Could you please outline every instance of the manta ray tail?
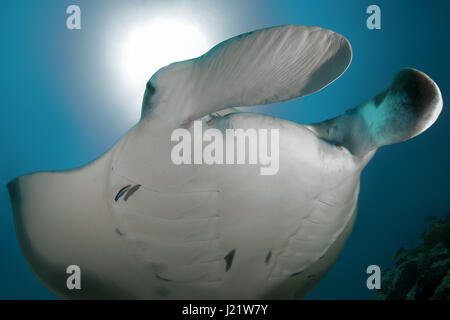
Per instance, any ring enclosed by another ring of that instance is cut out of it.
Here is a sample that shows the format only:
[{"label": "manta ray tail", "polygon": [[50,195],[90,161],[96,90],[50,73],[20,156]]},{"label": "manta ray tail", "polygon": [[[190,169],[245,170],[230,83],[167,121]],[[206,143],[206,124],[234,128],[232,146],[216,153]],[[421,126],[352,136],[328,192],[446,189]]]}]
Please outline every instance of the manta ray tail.
[{"label": "manta ray tail", "polygon": [[362,156],[373,150],[382,146],[392,144],[410,139],[423,132],[435,122],[441,112],[443,103],[441,93],[436,83],[423,72],[413,69],[401,69],[395,76],[390,86],[370,100],[352,109],[347,110],[342,116],[309,126],[312,130],[322,138],[345,147],[355,155]]}]

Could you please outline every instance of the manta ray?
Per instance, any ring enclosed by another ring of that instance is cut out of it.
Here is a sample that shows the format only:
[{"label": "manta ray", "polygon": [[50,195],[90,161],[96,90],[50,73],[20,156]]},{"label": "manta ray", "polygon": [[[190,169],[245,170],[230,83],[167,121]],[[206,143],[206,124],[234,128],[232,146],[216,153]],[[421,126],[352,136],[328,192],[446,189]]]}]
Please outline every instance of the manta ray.
[{"label": "manta ray", "polygon": [[[262,29],[237,36],[222,42],[200,57],[167,65],[154,74],[146,85],[140,121],[131,129],[106,153],[84,166],[66,171],[37,172],[16,178],[8,184],[16,231],[21,249],[32,270],[45,286],[61,298],[89,299],[301,299],[317,285],[338,257],[353,227],[356,215],[361,172],[380,147],[407,140],[423,132],[435,122],[443,106],[440,89],[425,73],[414,69],[402,69],[396,73],[390,85],[378,95],[334,118],[320,123],[303,125],[279,118],[245,111],[245,107],[285,101],[317,92],[338,78],[348,67],[352,58],[352,50],[347,38],[330,30],[309,26],[286,25]],[[192,131],[193,121],[202,121],[204,128],[227,129],[279,129],[279,171],[273,175],[260,175],[258,166],[248,164],[232,165],[176,165],[170,160],[171,134],[178,127]],[[78,265],[81,271],[81,289],[68,289],[66,269],[71,265]]]}]

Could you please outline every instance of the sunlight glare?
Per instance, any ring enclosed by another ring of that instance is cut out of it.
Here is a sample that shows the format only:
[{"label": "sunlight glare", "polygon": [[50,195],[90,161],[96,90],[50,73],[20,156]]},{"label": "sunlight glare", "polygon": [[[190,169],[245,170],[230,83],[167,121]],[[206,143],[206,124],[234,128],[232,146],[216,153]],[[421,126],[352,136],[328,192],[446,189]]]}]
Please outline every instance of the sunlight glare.
[{"label": "sunlight glare", "polygon": [[175,20],[162,19],[145,24],[141,24],[132,28],[123,44],[122,71],[125,82],[133,88],[138,90],[145,88],[145,84],[158,69],[171,63],[197,57],[206,52],[210,47],[206,38],[192,23]]}]

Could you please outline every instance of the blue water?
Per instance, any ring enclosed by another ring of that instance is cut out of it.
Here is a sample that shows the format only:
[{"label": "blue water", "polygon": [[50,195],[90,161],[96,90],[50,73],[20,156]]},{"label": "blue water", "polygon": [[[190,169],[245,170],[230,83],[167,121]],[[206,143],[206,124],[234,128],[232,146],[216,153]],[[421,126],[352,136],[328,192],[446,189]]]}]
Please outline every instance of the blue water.
[{"label": "blue water", "polygon": [[[307,296],[311,299],[369,299],[373,293],[366,288],[366,267],[374,263],[384,269],[392,265],[392,257],[399,246],[414,246],[425,225],[424,219],[431,215],[444,216],[449,209],[450,165],[449,131],[450,123],[448,108],[450,78],[448,28],[449,1],[363,1],[183,1],[2,1],[0,17],[1,51],[0,184],[0,299],[52,299],[57,298],[40,284],[27,265],[19,249],[14,230],[6,183],[18,175],[43,170],[67,169],[84,164],[100,155],[138,120],[140,97],[127,99],[121,92],[120,76],[113,64],[114,56],[110,39],[119,28],[126,28],[131,19],[173,14],[189,16],[207,29],[214,44],[239,33],[259,28],[289,23],[320,26],[331,29],[347,37],[352,44],[354,56],[351,66],[343,76],[323,91],[298,100],[262,107],[262,112],[302,123],[314,122],[333,117],[373,96],[385,87],[399,68],[413,67],[425,72],[437,82],[443,94],[444,108],[440,118],[428,131],[412,140],[380,149],[362,174],[358,216],[354,230],[339,259],[315,291]],[[65,26],[67,5],[80,4],[82,12],[82,30],[68,31]],[[382,13],[382,30],[367,30],[365,9],[371,4],[380,5]]]}]

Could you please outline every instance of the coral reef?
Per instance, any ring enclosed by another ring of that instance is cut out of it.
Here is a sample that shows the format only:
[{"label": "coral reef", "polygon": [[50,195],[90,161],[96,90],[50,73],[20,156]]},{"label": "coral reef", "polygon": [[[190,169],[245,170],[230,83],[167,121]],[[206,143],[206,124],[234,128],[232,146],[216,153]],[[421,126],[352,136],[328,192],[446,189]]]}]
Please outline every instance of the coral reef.
[{"label": "coral reef", "polygon": [[430,217],[427,221],[431,223],[426,230],[422,234],[422,243],[415,248],[407,250],[403,248],[399,249],[394,257],[396,262],[394,266],[383,273],[381,289],[377,291],[374,298],[380,300],[450,300],[450,211],[445,218],[440,220],[435,217]]}]

